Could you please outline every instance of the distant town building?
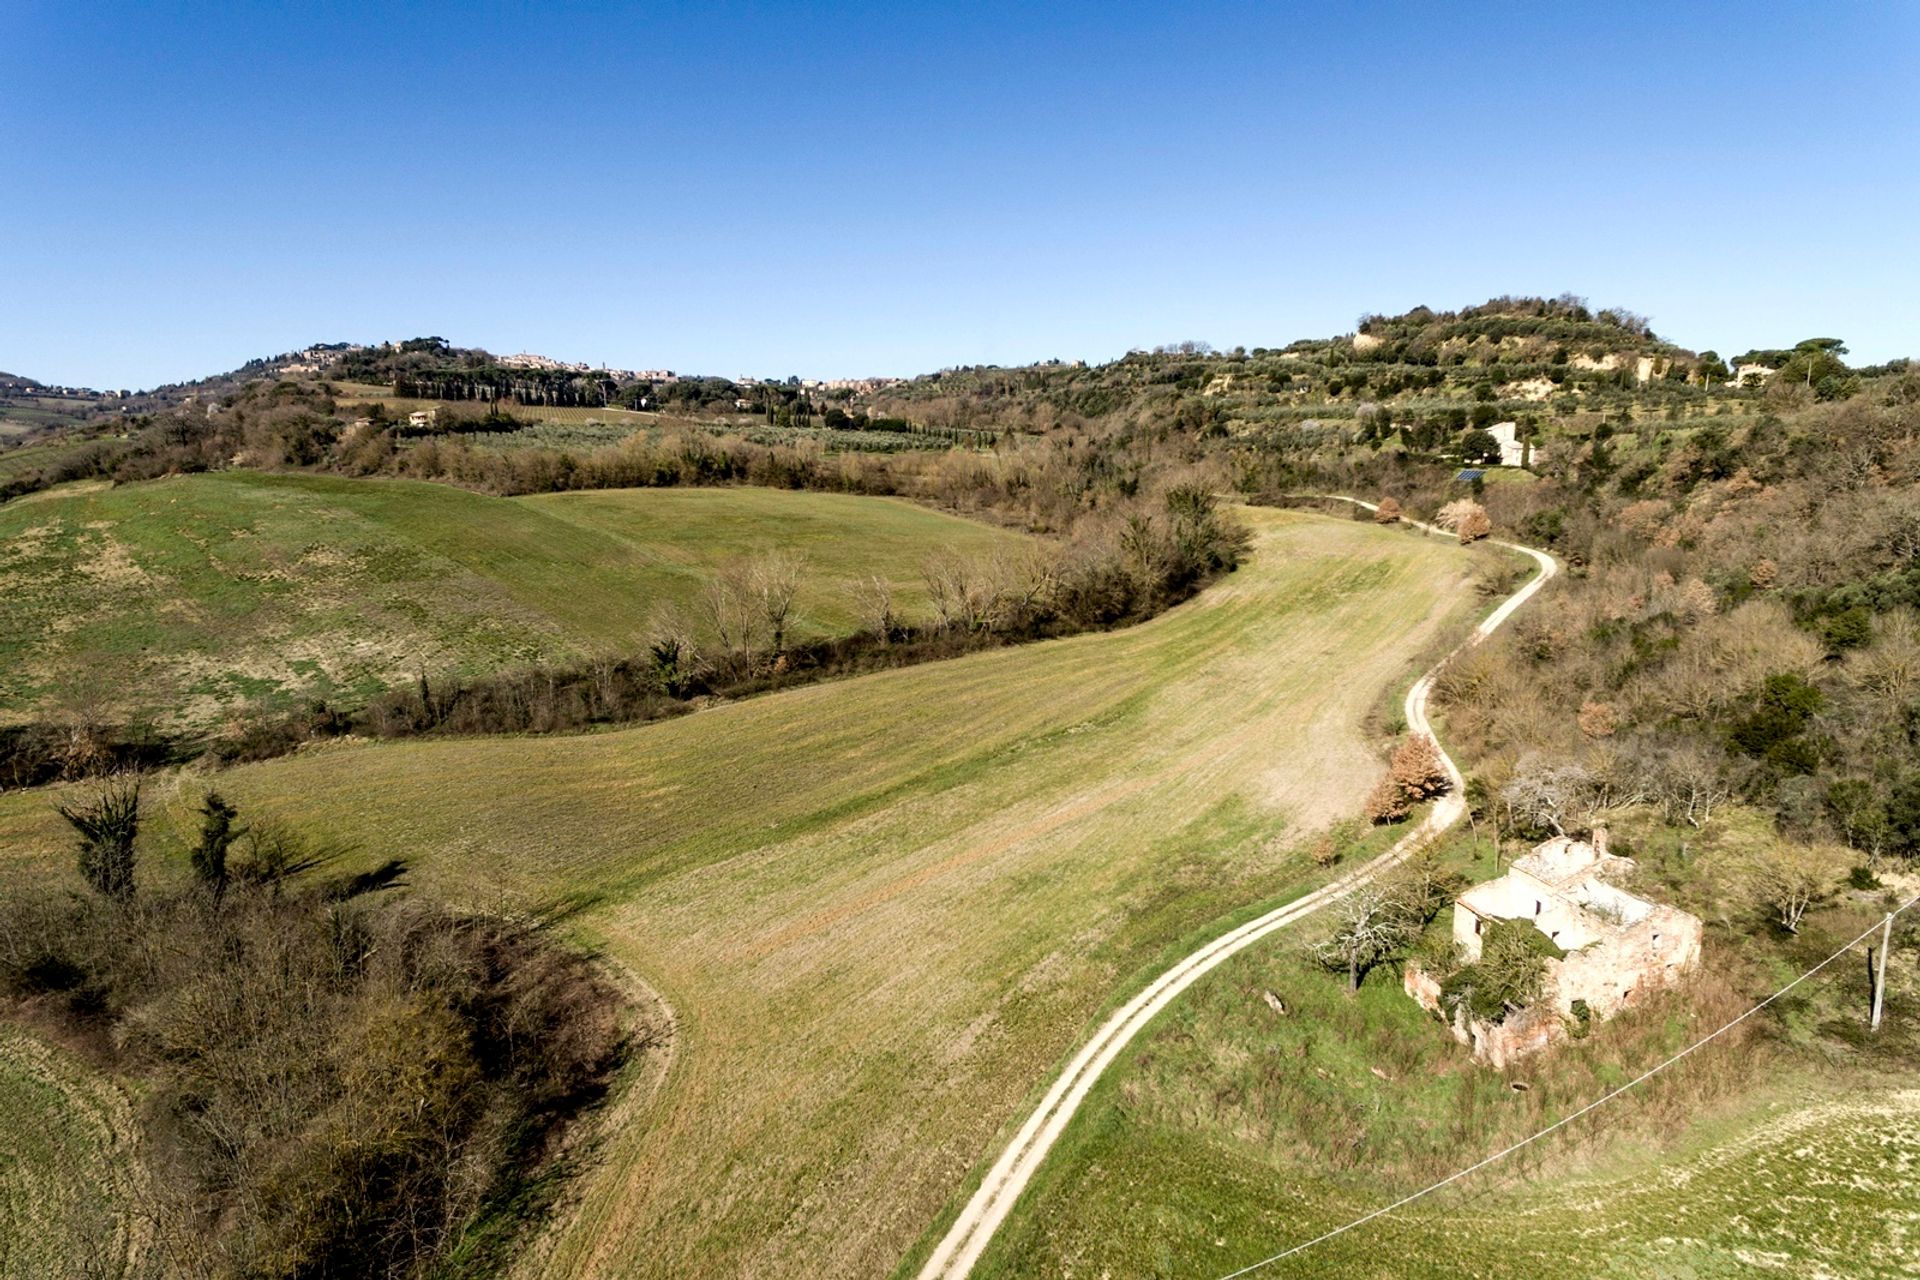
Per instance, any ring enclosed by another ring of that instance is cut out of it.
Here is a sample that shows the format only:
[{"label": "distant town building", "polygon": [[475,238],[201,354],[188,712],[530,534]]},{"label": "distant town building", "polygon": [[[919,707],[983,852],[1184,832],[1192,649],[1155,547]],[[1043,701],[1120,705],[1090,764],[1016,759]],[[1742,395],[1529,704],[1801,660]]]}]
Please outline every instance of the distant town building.
[{"label": "distant town building", "polygon": [[514,368],[522,368],[543,371],[588,372],[589,366],[583,363],[567,363],[536,353],[523,352],[499,357],[497,363],[503,367]]}]

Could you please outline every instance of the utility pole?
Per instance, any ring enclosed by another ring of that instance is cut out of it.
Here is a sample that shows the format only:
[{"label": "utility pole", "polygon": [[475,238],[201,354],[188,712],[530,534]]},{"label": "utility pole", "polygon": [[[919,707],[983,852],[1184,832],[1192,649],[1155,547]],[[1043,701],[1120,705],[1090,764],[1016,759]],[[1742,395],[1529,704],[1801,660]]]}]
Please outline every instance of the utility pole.
[{"label": "utility pole", "polygon": [[1875,962],[1870,1025],[1870,1031],[1878,1031],[1882,1021],[1884,991],[1887,961],[1893,921],[1893,913],[1888,913],[1883,922],[1881,945]]}]

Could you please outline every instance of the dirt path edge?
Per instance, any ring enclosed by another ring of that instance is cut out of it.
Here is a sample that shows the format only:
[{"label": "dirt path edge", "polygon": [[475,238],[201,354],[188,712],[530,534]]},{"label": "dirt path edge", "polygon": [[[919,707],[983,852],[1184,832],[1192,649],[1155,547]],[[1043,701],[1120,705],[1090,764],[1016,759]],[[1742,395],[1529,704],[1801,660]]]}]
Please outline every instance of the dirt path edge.
[{"label": "dirt path edge", "polygon": [[[1442,744],[1439,753],[1452,785],[1418,825],[1383,854],[1314,891],[1208,941],[1160,973],[1143,990],[1113,1012],[1059,1074],[993,1165],[918,1273],[918,1280],[965,1280],[1094,1085],[1136,1035],[1189,986],[1228,958],[1279,929],[1292,925],[1403,862],[1465,816],[1464,778]],[[1428,701],[1436,677],[1456,655],[1484,641],[1558,573],[1560,564],[1547,552],[1510,542],[1489,541],[1533,559],[1539,571],[1491,612],[1466,639],[1416,680],[1407,693],[1404,708],[1407,731],[1437,739],[1428,716]],[[1316,495],[1375,511],[1377,504],[1344,495]],[[1427,524],[1407,519],[1405,524],[1429,533],[1442,532]]]}]

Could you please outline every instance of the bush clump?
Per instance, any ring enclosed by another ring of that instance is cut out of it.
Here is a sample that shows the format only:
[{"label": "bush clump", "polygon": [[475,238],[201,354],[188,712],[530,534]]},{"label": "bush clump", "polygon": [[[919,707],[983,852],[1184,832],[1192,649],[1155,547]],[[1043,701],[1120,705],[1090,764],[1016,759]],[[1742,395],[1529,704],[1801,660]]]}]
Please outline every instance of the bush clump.
[{"label": "bush clump", "polygon": [[[457,913],[424,899],[360,892],[393,874],[329,881],[295,874],[315,864],[278,829],[237,834],[230,805],[208,802],[216,844],[245,850],[218,879],[204,874],[169,890],[136,892],[130,852],[111,881],[87,893],[16,882],[0,900],[0,991],[18,1015],[92,1047],[102,1066],[136,1085],[151,1192],[138,1207],[168,1273],[271,1277],[426,1275],[464,1231],[524,1184],[565,1122],[604,1090],[630,1040],[615,991],[586,962],[528,923]],[[124,785],[107,797],[117,817],[138,794]]]}]

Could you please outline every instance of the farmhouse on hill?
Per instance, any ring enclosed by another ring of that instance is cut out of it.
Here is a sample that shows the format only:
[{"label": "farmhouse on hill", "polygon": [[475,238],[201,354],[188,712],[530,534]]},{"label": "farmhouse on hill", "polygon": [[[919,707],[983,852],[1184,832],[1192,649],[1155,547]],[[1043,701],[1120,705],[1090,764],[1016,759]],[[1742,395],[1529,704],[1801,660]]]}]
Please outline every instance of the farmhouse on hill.
[{"label": "farmhouse on hill", "polygon": [[1503,421],[1490,426],[1486,430],[1498,443],[1500,452],[1499,465],[1510,467],[1524,467],[1538,458],[1529,456],[1529,446],[1518,438],[1519,425],[1513,421]]},{"label": "farmhouse on hill", "polygon": [[[1547,960],[1538,999],[1496,1021],[1474,1016],[1464,1004],[1452,1011],[1449,1027],[1457,1039],[1473,1048],[1475,1059],[1497,1068],[1567,1037],[1569,1028],[1608,1018],[1649,991],[1673,985],[1699,962],[1703,930],[1701,919],[1676,908],[1642,899],[1610,882],[1609,877],[1633,866],[1631,860],[1608,855],[1605,828],[1597,828],[1590,843],[1560,835],[1514,861],[1506,875],[1471,887],[1456,898],[1451,929],[1457,953],[1467,965],[1480,961],[1484,935],[1496,921],[1527,921],[1562,955]],[[1407,966],[1404,990],[1425,1007],[1444,1016],[1442,979],[1415,964]]]}]

